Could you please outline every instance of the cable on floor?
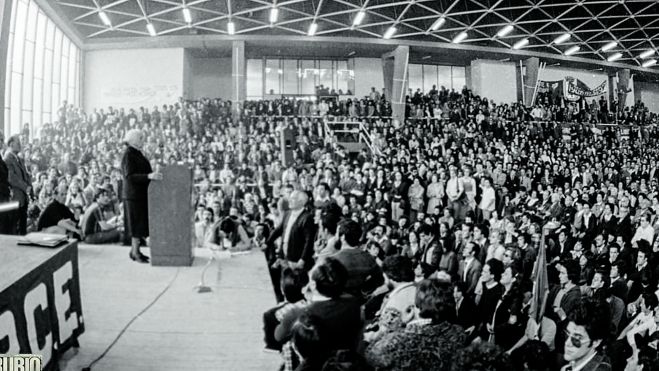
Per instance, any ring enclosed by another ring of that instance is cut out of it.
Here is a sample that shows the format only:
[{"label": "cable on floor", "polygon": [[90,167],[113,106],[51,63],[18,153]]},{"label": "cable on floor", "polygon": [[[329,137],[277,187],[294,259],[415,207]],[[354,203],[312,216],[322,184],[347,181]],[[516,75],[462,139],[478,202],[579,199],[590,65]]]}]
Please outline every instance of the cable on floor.
[{"label": "cable on floor", "polygon": [[122,336],[132,324],[136,320],[156,303],[171,287],[178,276],[179,272],[179,268],[177,268],[176,273],[168,284],[149,304],[138,313],[126,324],[115,338],[105,350],[95,359],[86,367],[82,368],[82,371],[91,371],[92,366],[94,365],[106,356],[106,355],[111,349],[119,340]]}]

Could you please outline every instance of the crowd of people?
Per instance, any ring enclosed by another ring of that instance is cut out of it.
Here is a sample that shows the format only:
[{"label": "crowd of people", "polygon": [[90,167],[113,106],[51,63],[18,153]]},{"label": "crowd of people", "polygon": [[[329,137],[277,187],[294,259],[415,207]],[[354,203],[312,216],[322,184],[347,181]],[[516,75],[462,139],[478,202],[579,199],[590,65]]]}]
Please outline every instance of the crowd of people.
[{"label": "crowd of people", "polygon": [[[520,369],[619,370],[657,367],[657,292],[659,248],[659,174],[656,160],[659,147],[655,116],[640,103],[612,114],[633,127],[624,132],[617,126],[600,129],[589,124],[604,121],[602,104],[567,104],[543,101],[530,109],[518,103],[498,104],[465,90],[432,89],[429,93],[409,92],[405,122],[390,121],[386,93],[374,91],[362,100],[309,102],[283,99],[236,104],[218,99],[179,102],[151,109],[127,110],[112,107],[87,113],[64,102],[56,121],[33,134],[27,125],[21,134],[9,138],[5,161],[12,166],[9,179],[13,197],[22,189],[25,222],[10,226],[14,233],[45,229],[70,234],[89,243],[120,242],[123,234],[121,157],[126,131],[139,128],[145,135],[141,150],[154,165],[190,164],[196,185],[195,233],[199,247],[234,250],[263,249],[278,304],[264,314],[266,347],[282,353],[285,370],[357,369],[404,370]],[[365,150],[354,156],[326,134],[322,125],[326,115],[361,121],[371,134],[377,155]],[[535,262],[545,254],[549,285],[546,297],[533,283]],[[297,138],[290,161],[280,159],[281,129],[289,128]],[[24,171],[23,184],[16,183],[16,174]]]}]

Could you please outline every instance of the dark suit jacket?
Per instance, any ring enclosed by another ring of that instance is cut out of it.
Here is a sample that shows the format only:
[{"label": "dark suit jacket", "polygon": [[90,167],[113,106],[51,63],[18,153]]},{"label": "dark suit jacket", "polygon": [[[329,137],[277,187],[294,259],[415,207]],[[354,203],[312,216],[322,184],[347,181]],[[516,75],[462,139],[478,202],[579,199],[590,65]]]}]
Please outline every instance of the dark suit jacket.
[{"label": "dark suit jacket", "polygon": [[5,154],[4,158],[8,171],[8,181],[13,191],[13,200],[18,201],[21,207],[27,205],[30,196],[27,193],[27,188],[32,186],[30,176],[23,163],[16,154],[15,154],[9,150]]},{"label": "dark suit jacket", "polygon": [[[281,246],[276,257],[296,262],[302,259],[305,261],[305,269],[309,270],[313,262],[314,248],[313,250],[316,228],[313,219],[313,214],[305,209],[296,219],[291,229],[287,246]],[[278,238],[283,236],[291,214],[291,210],[285,212],[282,222],[273,232],[267,241],[268,249],[274,250],[274,241]]]},{"label": "dark suit jacket", "polygon": [[2,158],[0,158],[0,201],[9,201],[11,188],[8,177],[9,177],[9,172],[8,168],[6,164]]},{"label": "dark suit jacket", "polygon": [[627,303],[628,295],[628,289],[626,280],[620,278],[615,281],[611,283],[611,294],[623,300],[623,302]]},{"label": "dark suit jacket", "polygon": [[152,171],[151,165],[142,152],[129,145],[123,155],[121,165],[122,173],[124,178],[123,185],[123,192],[122,196],[124,200],[142,201],[146,203],[148,195],[148,187],[151,180],[147,177]]},{"label": "dark suit jacket", "polygon": [[[581,371],[609,371],[613,369],[609,361],[608,357],[605,356],[598,353],[585,365],[581,369]],[[561,370],[567,370],[569,367],[569,365],[565,365]]]},{"label": "dark suit jacket", "polygon": [[[581,301],[581,293],[580,289],[577,284],[576,286],[569,290],[562,298],[560,304],[561,310],[562,308],[566,315],[570,313]],[[550,290],[547,298],[545,315],[549,318],[553,320],[558,326],[561,322],[560,320],[554,311],[553,306],[554,301],[561,287],[557,285]]]},{"label": "dark suit jacket", "polygon": [[476,324],[477,320],[476,306],[471,297],[465,296],[461,303],[459,308],[457,308],[457,316],[456,323],[465,329],[466,329]]},{"label": "dark suit jacket", "polygon": [[[482,268],[482,264],[475,258],[474,259],[469,266],[467,272],[467,278],[464,280],[468,287],[467,291],[469,295],[473,294],[477,284],[478,284]],[[464,259],[459,262],[458,274],[459,280],[463,280],[464,276],[465,266],[465,261]]]}]

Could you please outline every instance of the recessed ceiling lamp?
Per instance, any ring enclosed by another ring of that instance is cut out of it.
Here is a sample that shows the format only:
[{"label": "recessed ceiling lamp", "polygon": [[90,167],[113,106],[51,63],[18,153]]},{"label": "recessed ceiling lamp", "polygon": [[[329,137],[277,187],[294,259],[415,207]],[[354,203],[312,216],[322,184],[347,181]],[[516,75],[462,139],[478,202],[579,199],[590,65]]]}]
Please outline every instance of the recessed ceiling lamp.
[{"label": "recessed ceiling lamp", "polygon": [[192,18],[190,10],[188,7],[184,7],[182,10],[183,16],[186,23],[192,23]]},{"label": "recessed ceiling lamp", "polygon": [[520,49],[529,44],[529,39],[527,38],[523,38],[525,39],[520,40],[516,43],[513,45],[513,49]]},{"label": "recessed ceiling lamp", "polygon": [[608,63],[609,62],[613,62],[619,59],[623,56],[622,53],[615,53],[607,58]]},{"label": "recessed ceiling lamp", "polygon": [[384,39],[389,39],[395,34],[397,30],[395,26],[391,26],[385,33],[383,36]]},{"label": "recessed ceiling lamp", "polygon": [[652,66],[658,63],[656,59],[652,59],[650,60],[645,61],[642,65],[643,68],[647,68]]},{"label": "recessed ceiling lamp", "polygon": [[438,30],[444,24],[446,20],[445,20],[444,16],[440,16],[431,26],[431,30],[434,31]]},{"label": "recessed ceiling lamp", "polygon": [[308,36],[314,36],[316,33],[318,27],[317,23],[313,22],[312,22],[309,27],[308,32]]},{"label": "recessed ceiling lamp", "polygon": [[279,11],[277,7],[273,7],[270,12],[270,16],[269,17],[270,23],[276,23],[278,19],[278,17]]},{"label": "recessed ceiling lamp", "polygon": [[154,25],[150,22],[148,22],[146,27],[148,32],[152,37],[157,35],[156,29],[155,29]]},{"label": "recessed ceiling lamp", "polygon": [[99,16],[102,21],[106,26],[111,27],[112,27],[112,25],[107,13],[102,10],[99,12]]},{"label": "recessed ceiling lamp", "polygon": [[604,52],[609,50],[612,49],[617,46],[617,42],[613,41],[604,45],[601,49],[601,51],[605,51]]},{"label": "recessed ceiling lamp", "polygon": [[465,31],[464,31],[460,33],[451,41],[454,43],[459,43],[463,41],[468,37],[468,33]]},{"label": "recessed ceiling lamp", "polygon": [[564,33],[553,40],[553,43],[556,44],[560,44],[570,39],[571,38],[571,34],[567,33]]},{"label": "recessed ceiling lamp", "polygon": [[366,14],[364,10],[360,10],[356,15],[353,21],[353,26],[357,26],[360,25],[365,17]]},{"label": "recessed ceiling lamp", "polygon": [[654,50],[651,49],[644,52],[639,55],[639,58],[644,59],[649,57],[653,55],[654,54]]},{"label": "recessed ceiling lamp", "polygon": [[580,50],[580,46],[576,45],[566,50],[564,54],[567,56],[573,55],[574,54]]},{"label": "recessed ceiling lamp", "polygon": [[514,27],[511,25],[506,25],[505,27],[498,31],[497,35],[500,38],[504,37],[513,31]]}]

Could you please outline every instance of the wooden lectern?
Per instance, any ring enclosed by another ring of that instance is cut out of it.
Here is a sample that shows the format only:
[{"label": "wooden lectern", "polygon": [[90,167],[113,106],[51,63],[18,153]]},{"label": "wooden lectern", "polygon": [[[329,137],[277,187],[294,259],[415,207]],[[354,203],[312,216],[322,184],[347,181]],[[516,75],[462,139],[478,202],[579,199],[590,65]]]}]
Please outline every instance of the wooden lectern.
[{"label": "wooden lectern", "polygon": [[150,182],[148,193],[150,246],[150,261],[153,266],[190,266],[192,262],[193,220],[194,216],[192,202],[192,169],[182,165],[173,165],[162,168],[163,180]]}]

